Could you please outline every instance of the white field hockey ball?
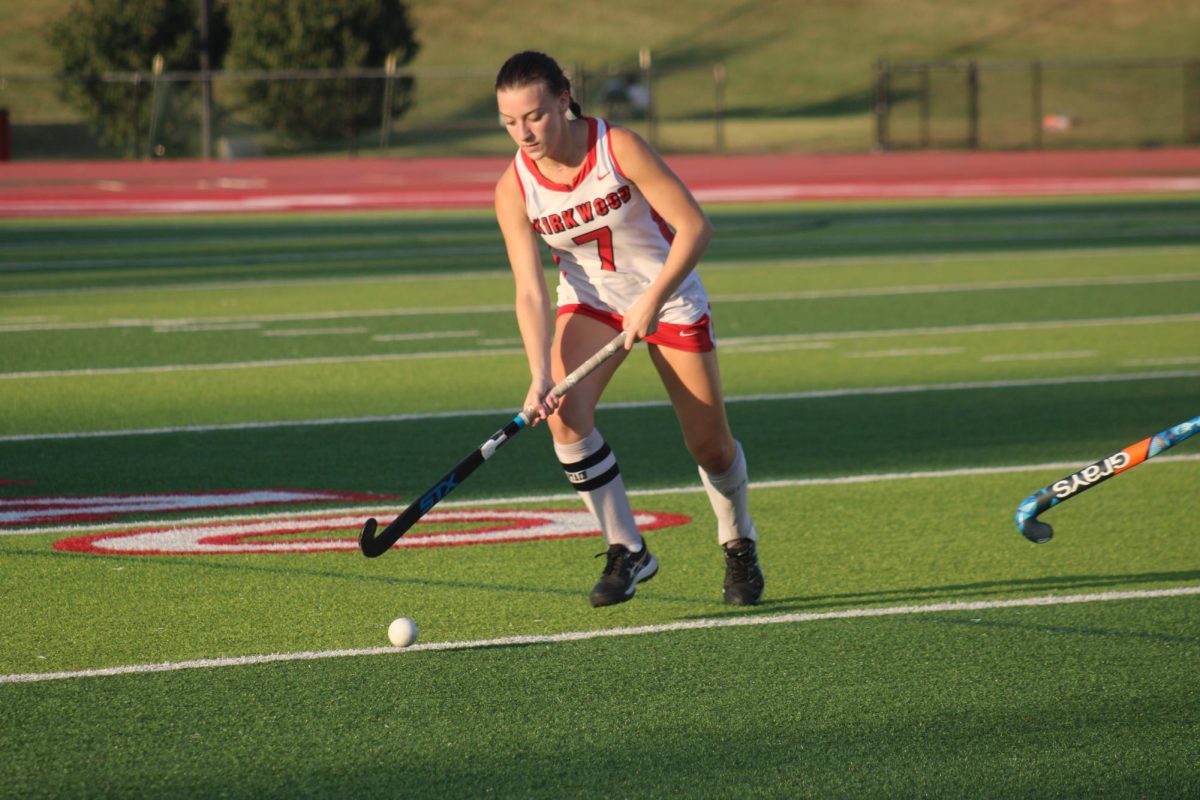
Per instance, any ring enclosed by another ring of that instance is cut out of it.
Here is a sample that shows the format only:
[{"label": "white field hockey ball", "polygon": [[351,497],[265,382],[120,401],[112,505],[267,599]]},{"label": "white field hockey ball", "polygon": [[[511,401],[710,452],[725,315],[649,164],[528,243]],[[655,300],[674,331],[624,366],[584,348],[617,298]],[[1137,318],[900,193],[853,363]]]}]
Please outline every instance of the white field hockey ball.
[{"label": "white field hockey ball", "polygon": [[388,629],[388,637],[392,644],[398,647],[406,647],[412,644],[416,641],[418,634],[418,628],[415,622],[411,618],[405,617],[401,617],[392,621]]}]

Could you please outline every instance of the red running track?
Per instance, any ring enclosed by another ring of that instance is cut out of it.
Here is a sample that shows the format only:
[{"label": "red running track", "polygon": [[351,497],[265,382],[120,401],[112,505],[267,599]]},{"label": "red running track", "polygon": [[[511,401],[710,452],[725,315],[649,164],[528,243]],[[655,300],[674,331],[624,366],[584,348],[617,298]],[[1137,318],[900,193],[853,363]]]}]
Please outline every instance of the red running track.
[{"label": "red running track", "polygon": [[[494,184],[509,162],[506,157],[417,159],[268,159],[239,161],[87,162],[0,162],[0,217],[31,217],[395,209],[490,207]],[[673,156],[666,159],[703,203],[807,200],[1079,195],[1200,192],[1200,149],[1020,152],[921,152],[832,155]]]}]

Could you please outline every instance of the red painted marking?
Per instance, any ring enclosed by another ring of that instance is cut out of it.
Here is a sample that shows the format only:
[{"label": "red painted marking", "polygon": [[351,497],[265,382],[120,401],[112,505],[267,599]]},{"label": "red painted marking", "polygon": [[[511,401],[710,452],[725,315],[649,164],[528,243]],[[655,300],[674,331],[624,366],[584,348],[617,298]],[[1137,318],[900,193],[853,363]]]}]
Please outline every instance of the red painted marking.
[{"label": "red painted marking", "polygon": [[[512,160],[502,157],[410,159],[286,159],[234,161],[96,162],[11,162],[0,164],[0,217],[22,217],[188,213],[235,213],[316,210],[414,209],[490,207],[496,182]],[[914,152],[871,154],[804,155],[792,154],[721,156],[684,155],[668,157],[670,165],[703,202],[1090,194],[1200,191],[1200,149],[1171,148],[1151,150],[1005,152]]]},{"label": "red painted marking", "polygon": [[214,509],[356,502],[377,502],[385,497],[380,495],[310,490],[271,489],[238,491],[184,492],[165,494],[117,494],[76,497],[27,497],[7,498],[0,502],[0,526],[47,525],[102,521],[152,513],[193,511]]},{"label": "red painted marking", "polygon": [[[238,518],[191,523],[185,521],[166,527],[147,526],[68,538],[54,543],[53,548],[60,551],[113,555],[210,555],[302,553],[358,550],[357,533],[368,512],[356,514],[312,515],[266,520]],[[586,509],[530,510],[482,509],[478,510],[434,511],[424,517],[395,547],[414,548],[510,543],[523,541],[600,536],[594,517]],[[688,516],[658,512],[634,511],[640,530],[647,531],[682,525],[691,521]]]}]

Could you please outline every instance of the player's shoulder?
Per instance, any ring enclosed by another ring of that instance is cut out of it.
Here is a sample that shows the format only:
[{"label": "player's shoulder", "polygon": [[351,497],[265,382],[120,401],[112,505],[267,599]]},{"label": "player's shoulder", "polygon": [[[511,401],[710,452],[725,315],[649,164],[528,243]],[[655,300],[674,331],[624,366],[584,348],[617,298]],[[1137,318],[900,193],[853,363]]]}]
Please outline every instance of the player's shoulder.
[{"label": "player's shoulder", "polygon": [[498,202],[503,199],[524,199],[520,178],[517,173],[516,159],[514,159],[508,165],[497,182],[495,188],[495,195]]},{"label": "player's shoulder", "polygon": [[609,140],[609,147],[615,159],[627,175],[626,165],[635,168],[649,160],[654,160],[655,154],[652,148],[637,132],[623,126],[610,124],[607,133]]}]

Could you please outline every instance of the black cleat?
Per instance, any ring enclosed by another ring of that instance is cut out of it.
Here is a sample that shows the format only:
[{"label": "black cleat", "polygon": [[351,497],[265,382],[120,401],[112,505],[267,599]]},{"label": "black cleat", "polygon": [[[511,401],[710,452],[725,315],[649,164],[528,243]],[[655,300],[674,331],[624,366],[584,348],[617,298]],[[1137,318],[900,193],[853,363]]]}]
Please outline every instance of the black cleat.
[{"label": "black cleat", "polygon": [[726,570],[723,590],[725,603],[732,605],[756,605],[760,602],[764,589],[764,577],[757,558],[755,540],[741,538],[728,543],[724,547]]},{"label": "black cleat", "polygon": [[657,561],[644,544],[640,551],[633,553],[623,545],[615,544],[609,547],[606,553],[598,554],[607,556],[606,566],[600,579],[591,592],[590,603],[594,608],[622,603],[633,597],[637,583],[649,580],[657,573],[658,567]]}]

